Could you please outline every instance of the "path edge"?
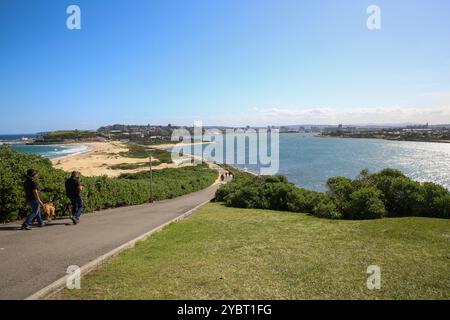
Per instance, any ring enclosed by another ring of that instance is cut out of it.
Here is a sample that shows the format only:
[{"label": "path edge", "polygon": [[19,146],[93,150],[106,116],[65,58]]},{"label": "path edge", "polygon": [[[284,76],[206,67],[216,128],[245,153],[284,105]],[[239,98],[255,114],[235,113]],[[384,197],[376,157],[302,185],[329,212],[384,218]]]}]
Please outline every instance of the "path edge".
[{"label": "path edge", "polygon": [[[186,218],[203,206],[212,201],[208,200],[202,203],[171,220],[137,237],[114,249],[99,257],[84,265],[80,268],[81,276],[82,277],[99,268],[103,264],[116,256],[125,250],[133,248],[139,242],[145,240],[153,234],[161,230],[170,224]],[[63,290],[66,285],[67,281],[70,276],[69,273],[33,294],[25,298],[24,300],[45,300],[62,290]]]}]

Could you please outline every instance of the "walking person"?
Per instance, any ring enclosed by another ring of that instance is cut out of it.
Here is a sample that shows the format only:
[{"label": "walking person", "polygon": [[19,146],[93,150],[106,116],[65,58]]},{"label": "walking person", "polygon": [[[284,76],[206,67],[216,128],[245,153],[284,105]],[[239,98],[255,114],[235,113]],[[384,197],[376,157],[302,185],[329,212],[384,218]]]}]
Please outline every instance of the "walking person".
[{"label": "walking person", "polygon": [[21,226],[21,230],[33,230],[30,226],[35,218],[37,219],[38,225],[41,227],[45,226],[45,223],[42,218],[40,208],[44,205],[40,197],[40,190],[38,185],[35,179],[38,175],[37,171],[33,169],[29,169],[27,172],[26,177],[24,184],[24,189],[27,203],[31,206],[32,211],[28,215]]},{"label": "walking person", "polygon": [[81,172],[73,171],[69,179],[67,179],[65,184],[67,197],[70,199],[72,207],[72,215],[71,220],[75,225],[80,222],[80,218],[84,205],[81,197],[81,193],[83,189],[80,179],[81,179]]}]

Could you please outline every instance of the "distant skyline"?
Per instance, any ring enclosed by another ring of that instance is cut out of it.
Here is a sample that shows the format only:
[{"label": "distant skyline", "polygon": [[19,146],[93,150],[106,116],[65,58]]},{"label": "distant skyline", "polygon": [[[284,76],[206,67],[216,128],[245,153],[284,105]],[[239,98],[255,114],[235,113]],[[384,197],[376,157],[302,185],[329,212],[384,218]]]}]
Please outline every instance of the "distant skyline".
[{"label": "distant skyline", "polygon": [[[194,120],[202,120],[204,125],[231,126],[254,126],[312,124],[392,124],[415,123],[450,124],[450,2],[446,0],[385,0],[311,1],[289,0],[194,0],[182,1],[170,0],[98,1],[2,0],[0,7],[0,133],[28,133],[64,129],[96,129],[101,126],[115,123],[192,125]],[[81,8],[81,30],[68,30],[66,26],[66,8],[73,3]],[[367,30],[367,7],[373,3],[381,8],[381,30]]]}]

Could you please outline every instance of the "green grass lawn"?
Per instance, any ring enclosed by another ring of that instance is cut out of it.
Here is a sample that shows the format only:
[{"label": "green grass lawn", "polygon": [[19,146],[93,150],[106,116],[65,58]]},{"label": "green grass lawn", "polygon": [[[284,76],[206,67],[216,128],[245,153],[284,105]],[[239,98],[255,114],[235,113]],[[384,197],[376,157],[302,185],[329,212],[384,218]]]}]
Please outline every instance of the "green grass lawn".
[{"label": "green grass lawn", "polygon": [[[69,299],[450,299],[450,220],[427,218],[391,218],[361,221],[327,220],[300,214],[248,209],[227,208],[219,203],[205,205],[191,218],[172,224],[111,261],[82,279],[81,290],[65,290],[56,298]],[[367,277],[366,270],[369,265],[381,266],[381,290],[368,291],[366,284]]]},{"label": "green grass lawn", "polygon": [[[132,170],[136,169],[149,167],[149,163],[147,162],[144,162],[140,163],[125,163],[117,164],[109,166],[111,170]],[[158,161],[152,161],[152,166],[156,166],[162,163]]]}]

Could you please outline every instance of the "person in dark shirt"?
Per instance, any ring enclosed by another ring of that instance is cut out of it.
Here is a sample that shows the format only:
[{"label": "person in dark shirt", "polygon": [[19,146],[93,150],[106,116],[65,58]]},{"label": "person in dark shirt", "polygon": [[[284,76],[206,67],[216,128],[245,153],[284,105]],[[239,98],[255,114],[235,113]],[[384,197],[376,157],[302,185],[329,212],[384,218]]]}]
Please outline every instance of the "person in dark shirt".
[{"label": "person in dark shirt", "polygon": [[46,226],[42,218],[40,210],[41,206],[43,206],[43,203],[40,198],[40,192],[39,187],[35,179],[37,175],[37,171],[33,169],[29,169],[27,172],[26,177],[24,184],[24,189],[27,203],[31,206],[32,210],[28,215],[22,225],[21,230],[31,230],[30,226],[34,219],[36,218],[40,227]]},{"label": "person in dark shirt", "polygon": [[78,224],[80,222],[80,218],[84,205],[81,197],[81,193],[83,188],[80,181],[81,176],[80,172],[74,171],[69,179],[67,179],[65,184],[67,197],[70,199],[72,206],[72,215],[71,219],[74,224]]}]

